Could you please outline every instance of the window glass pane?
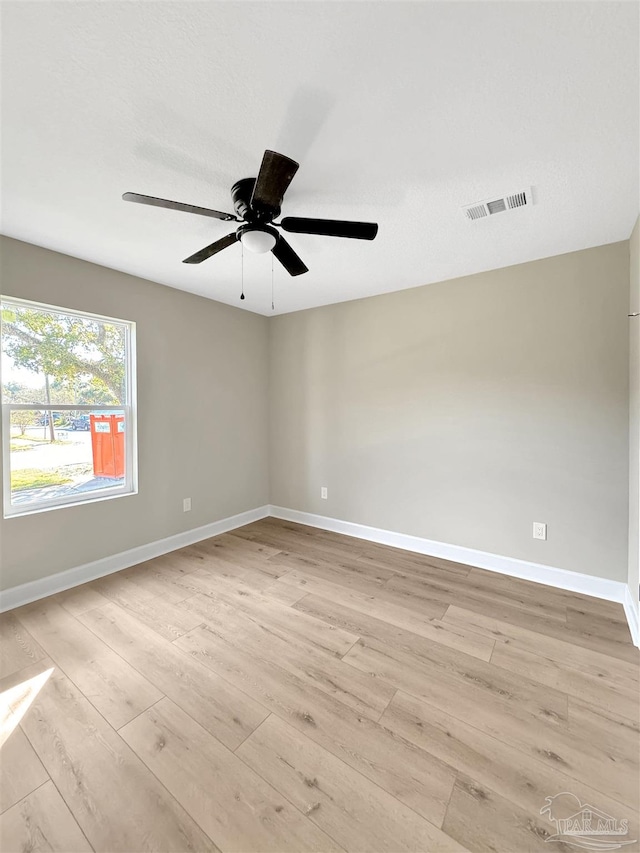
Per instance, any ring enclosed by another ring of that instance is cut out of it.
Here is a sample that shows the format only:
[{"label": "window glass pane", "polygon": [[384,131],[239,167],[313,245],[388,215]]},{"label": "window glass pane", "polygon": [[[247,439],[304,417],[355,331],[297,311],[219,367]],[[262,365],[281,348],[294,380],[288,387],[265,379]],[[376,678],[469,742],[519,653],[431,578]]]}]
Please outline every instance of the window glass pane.
[{"label": "window glass pane", "polygon": [[[11,416],[9,464],[11,481],[11,507],[28,510],[54,500],[65,499],[71,502],[94,496],[101,491],[124,486],[126,466],[126,420],[124,410],[104,412],[97,409],[91,412],[73,413],[65,412],[65,421],[60,420],[55,412],[12,410]],[[53,424],[48,423],[51,413]]]},{"label": "window glass pane", "polygon": [[127,403],[126,372],[127,324],[77,315],[43,307],[29,306],[3,299],[1,311],[2,369],[2,402],[49,405],[122,405]]}]

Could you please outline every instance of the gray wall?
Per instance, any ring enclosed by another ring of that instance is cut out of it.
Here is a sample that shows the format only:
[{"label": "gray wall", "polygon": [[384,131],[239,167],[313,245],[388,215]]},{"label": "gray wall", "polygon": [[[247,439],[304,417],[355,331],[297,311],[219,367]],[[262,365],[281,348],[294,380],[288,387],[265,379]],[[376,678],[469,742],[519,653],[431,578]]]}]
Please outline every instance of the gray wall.
[{"label": "gray wall", "polygon": [[[628,501],[628,332],[629,246],[627,241],[397,293],[272,318],[270,329],[271,368],[270,477],[273,504],[617,580],[627,579]],[[532,522],[548,523],[548,542],[532,540]],[[328,486],[329,500],[320,500],[320,486]]]},{"label": "gray wall", "polygon": [[[4,589],[271,502],[275,504],[609,578],[639,583],[628,567],[628,352],[629,244],[625,242],[411,290],[274,318],[265,318],[7,238],[1,238],[1,293],[138,322],[139,495],[0,521],[0,563]],[[548,542],[531,539],[532,521],[548,522]],[[632,281],[638,282],[638,225],[632,240]],[[193,512],[182,513],[184,496],[192,496]],[[329,487],[329,500],[319,499],[322,485]]]},{"label": "gray wall", "polygon": [[[634,600],[638,602],[639,574],[639,541],[640,535],[639,526],[640,504],[639,498],[640,480],[640,317],[629,319],[630,332],[629,371],[629,458],[629,551],[628,582]],[[632,233],[629,244],[630,256],[630,274],[629,313],[640,311],[640,217]]]},{"label": "gray wall", "polygon": [[[268,503],[268,367],[268,319],[205,299],[7,238],[0,238],[1,294],[137,321],[139,485],[137,495],[0,521],[0,560],[2,588],[7,588],[88,562]],[[182,513],[182,498],[192,497],[192,512]]]}]

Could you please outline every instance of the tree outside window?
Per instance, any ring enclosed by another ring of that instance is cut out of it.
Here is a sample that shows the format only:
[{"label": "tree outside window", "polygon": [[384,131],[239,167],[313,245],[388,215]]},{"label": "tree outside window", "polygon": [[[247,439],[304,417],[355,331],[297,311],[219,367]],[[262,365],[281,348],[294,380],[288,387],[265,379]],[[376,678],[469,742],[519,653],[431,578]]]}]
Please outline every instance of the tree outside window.
[{"label": "tree outside window", "polygon": [[[133,351],[135,324],[125,321],[85,314],[3,297],[1,301],[0,334],[2,361],[3,456],[5,462],[4,515],[11,515],[101,497],[130,493],[135,489],[133,398]],[[118,433],[114,440],[123,445],[118,471],[104,462],[109,440],[101,436],[108,426]]]}]

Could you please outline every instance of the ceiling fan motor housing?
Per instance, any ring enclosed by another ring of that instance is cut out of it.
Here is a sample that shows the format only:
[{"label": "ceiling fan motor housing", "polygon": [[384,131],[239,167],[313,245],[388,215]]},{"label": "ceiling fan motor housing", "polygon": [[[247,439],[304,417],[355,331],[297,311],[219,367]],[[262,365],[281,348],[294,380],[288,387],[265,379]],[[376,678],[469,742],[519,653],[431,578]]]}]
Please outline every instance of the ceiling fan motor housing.
[{"label": "ceiling fan motor housing", "polygon": [[251,206],[251,200],[256,182],[256,178],[246,178],[238,181],[232,186],[231,193],[234,209],[240,218],[249,223],[269,223],[280,214],[280,207],[267,206]]}]

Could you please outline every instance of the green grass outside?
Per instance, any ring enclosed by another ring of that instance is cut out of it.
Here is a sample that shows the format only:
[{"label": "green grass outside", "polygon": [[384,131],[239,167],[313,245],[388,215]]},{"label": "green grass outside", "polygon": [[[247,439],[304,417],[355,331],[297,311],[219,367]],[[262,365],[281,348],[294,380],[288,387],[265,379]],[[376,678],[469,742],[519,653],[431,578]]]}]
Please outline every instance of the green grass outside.
[{"label": "green grass outside", "polygon": [[[47,426],[47,432],[45,436],[25,435],[13,435],[12,438],[17,440],[28,441],[34,443],[50,443],[50,437]],[[57,438],[57,434],[58,426],[55,429],[56,438],[54,443],[70,443],[62,439]],[[40,426],[38,429],[42,429]]]},{"label": "green grass outside", "polygon": [[11,488],[12,492],[41,487],[67,484],[73,481],[70,478],[63,475],[59,472],[55,470],[51,471],[45,471],[38,469],[23,469],[11,472]]},{"label": "green grass outside", "polygon": [[53,442],[48,439],[35,439],[30,437],[16,436],[12,436],[10,443],[10,450],[14,452],[24,450],[28,450],[42,444],[67,445],[73,443],[67,440],[57,439]]}]

